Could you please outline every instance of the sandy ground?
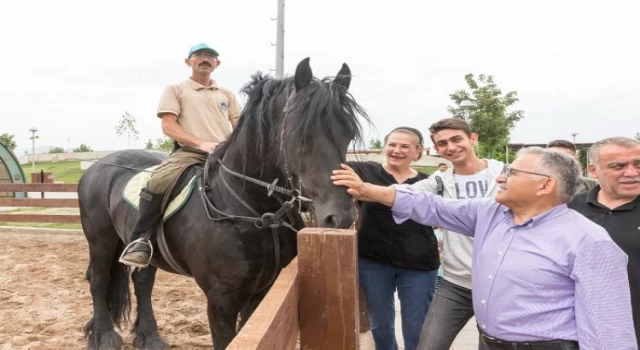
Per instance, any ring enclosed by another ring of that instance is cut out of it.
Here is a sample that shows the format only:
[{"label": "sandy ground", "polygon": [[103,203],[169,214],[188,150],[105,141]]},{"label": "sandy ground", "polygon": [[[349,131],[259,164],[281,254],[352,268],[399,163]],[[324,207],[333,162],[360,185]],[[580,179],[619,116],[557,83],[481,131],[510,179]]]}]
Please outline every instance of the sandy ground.
[{"label": "sandy ground", "polygon": [[[86,240],[81,234],[18,233],[3,232],[0,227],[0,350],[29,349],[85,349],[82,329],[91,316],[92,304],[88,282],[83,278],[88,262],[88,252]],[[185,277],[158,271],[157,279],[152,298],[153,304],[161,335],[172,345],[172,349],[212,349],[206,313],[206,299],[193,280]],[[477,349],[477,332],[473,326],[474,322],[470,322],[456,340],[452,349],[460,350]],[[375,348],[370,333],[360,334],[360,350],[371,350]],[[131,324],[126,324],[118,332],[123,336],[126,350],[132,349],[130,330]],[[400,350],[403,349],[399,311],[395,321]],[[131,285],[133,304],[131,309],[135,311],[135,299]],[[131,317],[133,322],[136,313],[132,310]]]},{"label": "sandy ground", "polygon": [[[19,349],[85,349],[82,329],[91,316],[92,304],[88,282],[83,278],[88,262],[87,244],[83,235],[62,235],[15,233],[0,232],[0,350]],[[212,347],[206,312],[206,299],[192,279],[159,271],[152,299],[161,335],[172,344],[172,349],[208,349]],[[131,349],[132,336],[128,333],[136,315],[133,310],[131,314],[132,321],[119,331],[125,342],[125,349]]]}]

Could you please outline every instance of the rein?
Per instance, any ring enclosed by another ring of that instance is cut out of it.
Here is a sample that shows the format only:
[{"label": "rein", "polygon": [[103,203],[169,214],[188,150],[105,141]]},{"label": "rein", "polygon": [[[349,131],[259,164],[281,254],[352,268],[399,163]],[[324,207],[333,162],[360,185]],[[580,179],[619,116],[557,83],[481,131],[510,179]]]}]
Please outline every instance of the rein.
[{"label": "rein", "polygon": [[[271,285],[277,277],[280,265],[280,241],[278,233],[278,228],[285,227],[297,233],[297,229],[293,227],[295,221],[291,212],[297,200],[300,204],[304,202],[311,202],[311,200],[300,195],[300,190],[296,189],[287,189],[277,185],[278,179],[276,178],[271,184],[233,171],[225,166],[220,159],[216,159],[220,167],[220,169],[230,175],[263,187],[267,188],[267,197],[275,197],[282,206],[274,213],[265,213],[261,215],[236,193],[229,185],[224,176],[220,177],[222,183],[232,196],[255,216],[245,216],[229,214],[224,212],[216,207],[211,201],[206,193],[210,191],[209,177],[208,174],[211,157],[208,157],[205,163],[204,171],[198,181],[198,187],[200,195],[207,216],[211,221],[234,220],[239,220],[252,223],[257,229],[270,228],[271,230],[274,247],[274,268],[271,274],[269,281],[265,288]],[[286,195],[292,197],[287,201],[282,200],[278,194]]]},{"label": "rein", "polygon": [[[274,247],[275,266],[268,286],[272,284],[277,277],[280,265],[280,241],[278,233],[278,229],[285,227],[298,234],[298,229],[292,226],[296,223],[292,213],[297,201],[299,214],[301,210],[302,202],[312,203],[311,199],[301,195],[301,189],[295,188],[293,177],[286,155],[284,143],[285,124],[289,102],[295,92],[288,97],[283,110],[282,123],[279,148],[284,160],[284,168],[287,184],[289,188],[278,186],[278,177],[270,183],[239,173],[230,169],[222,163],[221,159],[208,156],[204,166],[204,170],[199,180],[198,187],[207,217],[212,221],[233,220],[239,220],[252,223],[258,229],[271,228]],[[262,215],[252,207],[233,190],[225,178],[224,173],[242,180],[265,188],[267,197],[274,197],[282,206],[274,213],[267,212]],[[223,212],[214,205],[207,195],[211,188],[209,173],[211,160],[217,162],[221,173],[220,180],[229,193],[243,206],[250,212],[252,216],[235,215]],[[280,195],[288,196],[289,200],[283,200]]]}]

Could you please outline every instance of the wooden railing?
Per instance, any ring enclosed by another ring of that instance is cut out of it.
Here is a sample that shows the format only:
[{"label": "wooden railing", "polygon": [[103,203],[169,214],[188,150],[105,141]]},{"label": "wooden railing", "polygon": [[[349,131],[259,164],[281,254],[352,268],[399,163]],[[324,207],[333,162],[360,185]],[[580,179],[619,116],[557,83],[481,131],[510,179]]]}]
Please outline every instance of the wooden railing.
[{"label": "wooden railing", "polygon": [[[283,270],[270,290],[254,313],[230,345],[229,349],[248,349],[269,350],[273,349],[294,350],[299,340],[300,349],[307,350],[334,349],[355,350],[359,348],[359,324],[357,268],[357,242],[356,231],[348,230],[313,228],[305,228],[298,233],[298,256]],[[78,199],[28,198],[0,198],[0,206],[9,207],[78,207]],[[79,215],[0,213],[0,222],[27,222],[80,223]],[[0,192],[77,192],[77,184],[0,184]]]},{"label": "wooden railing", "polygon": [[305,228],[298,233],[298,258],[283,270],[272,288],[241,331],[230,345],[229,349],[250,349],[267,350],[276,349],[291,350],[295,348],[297,339],[302,350],[336,349],[355,350],[359,348],[359,324],[357,268],[357,240],[356,231],[318,228]]},{"label": "wooden railing", "polygon": [[[0,198],[0,207],[30,207],[53,208],[78,208],[78,200],[74,198]],[[35,214],[13,213],[0,213],[0,222],[26,222],[49,223],[80,223],[80,215],[56,214]],[[0,184],[0,192],[39,192],[43,193],[56,192],[77,192],[78,184]]]}]

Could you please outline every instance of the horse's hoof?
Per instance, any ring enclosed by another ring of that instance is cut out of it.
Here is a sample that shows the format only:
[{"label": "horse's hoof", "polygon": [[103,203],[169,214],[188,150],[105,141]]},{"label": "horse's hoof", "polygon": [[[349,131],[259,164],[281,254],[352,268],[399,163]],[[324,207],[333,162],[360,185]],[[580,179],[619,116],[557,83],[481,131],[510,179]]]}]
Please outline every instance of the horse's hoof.
[{"label": "horse's hoof", "polygon": [[136,335],[133,341],[133,345],[134,349],[155,350],[170,350],[170,344],[165,340],[157,333],[148,336]]},{"label": "horse's hoof", "polygon": [[90,336],[87,347],[88,350],[119,350],[123,349],[123,341],[121,336],[115,331],[111,330],[100,335],[99,338]]}]

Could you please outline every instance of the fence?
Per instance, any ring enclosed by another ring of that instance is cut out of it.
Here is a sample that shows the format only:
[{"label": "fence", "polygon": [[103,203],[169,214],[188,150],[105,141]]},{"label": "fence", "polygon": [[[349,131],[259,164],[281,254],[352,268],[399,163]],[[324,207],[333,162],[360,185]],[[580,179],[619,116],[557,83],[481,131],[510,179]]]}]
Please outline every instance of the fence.
[{"label": "fence", "polygon": [[[79,207],[77,198],[0,198],[0,207],[31,207],[54,208],[75,208]],[[0,213],[0,222],[26,222],[49,223],[80,223],[80,215],[56,214],[32,214],[10,213]],[[77,192],[77,184],[0,184],[0,192]]]},{"label": "fence", "polygon": [[[282,272],[264,299],[228,348],[240,350],[252,349],[263,350],[279,349],[292,350],[296,348],[299,342],[300,349],[307,350],[334,349],[355,350],[359,348],[359,320],[357,270],[357,242],[356,231],[352,230],[313,228],[305,228],[298,233],[298,256]],[[0,199],[0,206],[11,207],[78,207],[78,199],[26,198]],[[0,213],[0,221],[25,222],[80,223],[80,215],[63,215]],[[77,184],[0,184],[0,191],[15,192],[77,192]]]}]

